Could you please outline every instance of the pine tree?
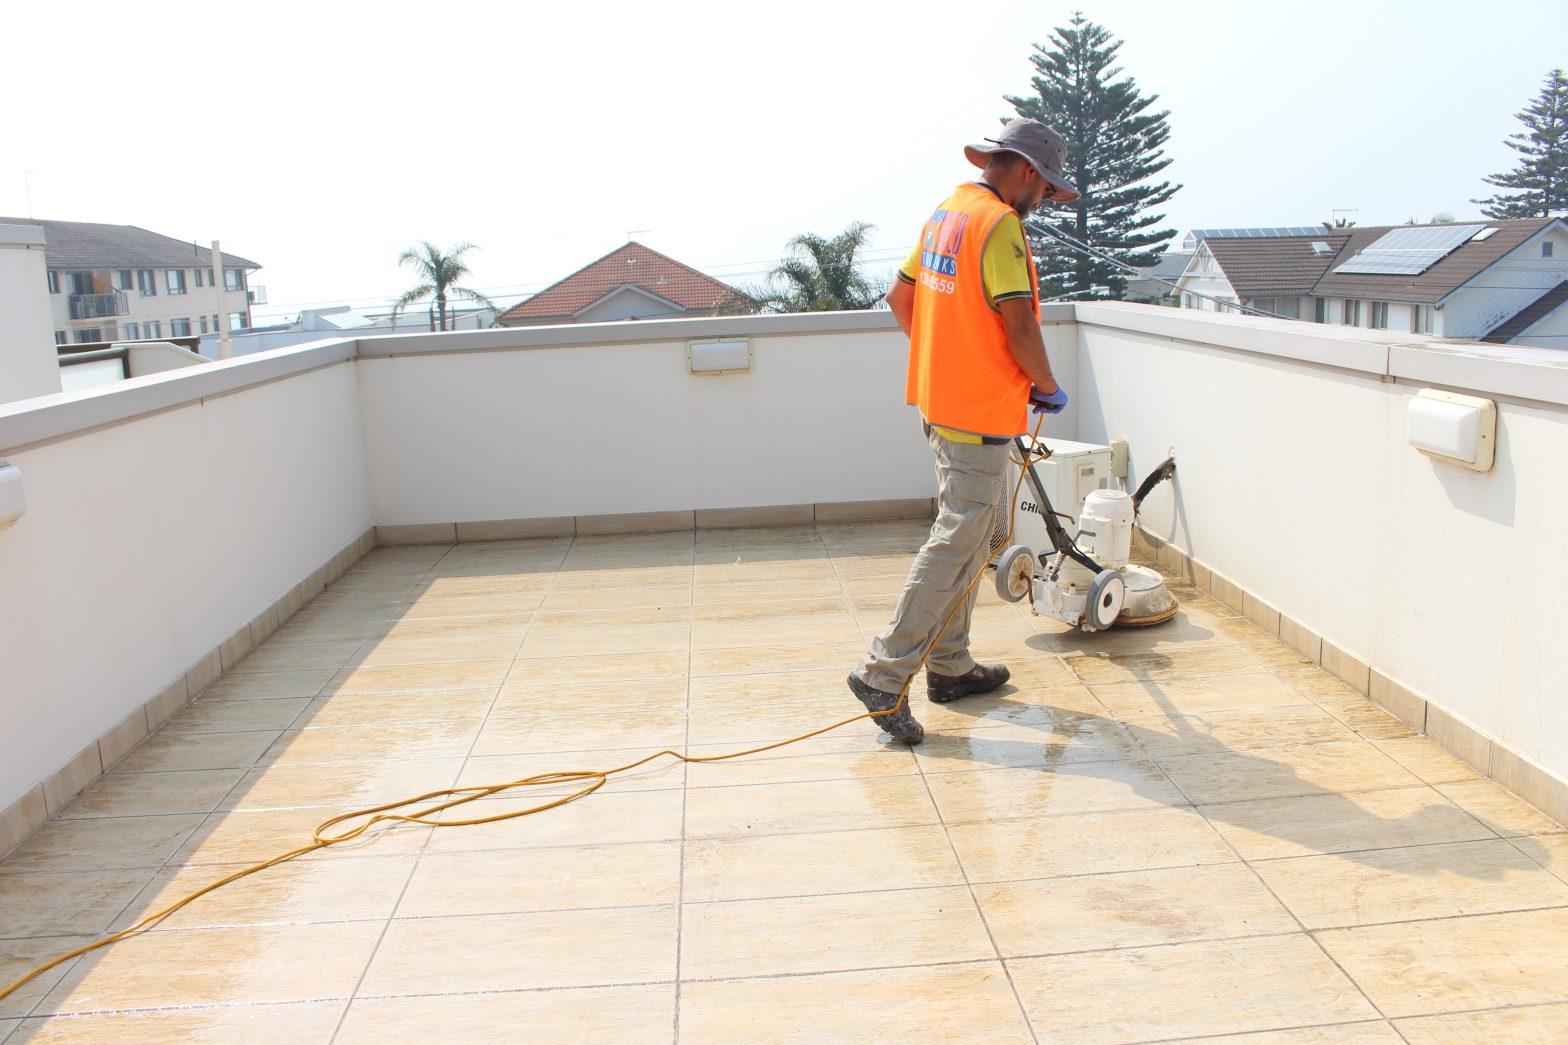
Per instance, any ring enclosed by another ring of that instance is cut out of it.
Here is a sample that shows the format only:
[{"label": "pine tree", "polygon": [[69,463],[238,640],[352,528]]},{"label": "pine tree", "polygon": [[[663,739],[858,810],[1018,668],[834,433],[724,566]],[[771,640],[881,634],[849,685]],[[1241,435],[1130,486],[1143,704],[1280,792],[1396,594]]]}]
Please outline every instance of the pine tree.
[{"label": "pine tree", "polygon": [[1568,210],[1568,83],[1561,68],[1551,70],[1537,100],[1517,116],[1528,130],[1511,135],[1505,143],[1521,155],[1515,170],[1483,178],[1490,185],[1521,191],[1501,194],[1471,202],[1480,204],[1486,216],[1497,219],[1543,217]]},{"label": "pine tree", "polygon": [[1168,111],[1146,112],[1160,96],[1140,94],[1134,80],[1113,64],[1121,45],[1104,27],[1085,20],[1080,12],[1073,16],[1070,27],[1056,29],[1048,46],[1034,45],[1033,97],[1006,96],[1020,116],[1037,119],[1059,130],[1068,142],[1064,173],[1083,195],[1069,205],[1047,204],[1024,223],[1040,265],[1041,297],[1123,297],[1129,275],[1126,270],[1065,245],[1044,230],[1063,234],[1137,269],[1156,265],[1175,229],[1154,229],[1166,216],[1150,211],[1167,203],[1182,185],[1150,180],[1171,162],[1161,150],[1169,135]]}]

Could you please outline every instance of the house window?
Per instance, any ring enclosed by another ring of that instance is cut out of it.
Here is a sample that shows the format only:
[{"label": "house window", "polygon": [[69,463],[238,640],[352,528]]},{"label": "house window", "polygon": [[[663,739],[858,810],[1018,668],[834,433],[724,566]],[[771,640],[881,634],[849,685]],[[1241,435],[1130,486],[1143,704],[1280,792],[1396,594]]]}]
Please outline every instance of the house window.
[{"label": "house window", "polygon": [[1544,259],[1553,257],[1554,244],[1550,241],[1544,241],[1541,245],[1541,255]]},{"label": "house window", "polygon": [[85,295],[93,293],[93,277],[91,272],[71,272],[69,276],[70,280],[70,293],[74,295]]},{"label": "house window", "polygon": [[137,271],[137,282],[139,294],[143,296],[155,296],[157,292],[154,271],[145,269]]},{"label": "house window", "polygon": [[1237,312],[1236,298],[1222,295],[1217,297],[1217,310],[1223,312]]},{"label": "house window", "polygon": [[212,332],[217,333],[221,331],[220,318],[217,314],[211,317],[211,328]]},{"label": "house window", "polygon": [[1314,322],[1324,324],[1328,322],[1327,315],[1327,299],[1317,297],[1314,301]]},{"label": "house window", "polygon": [[69,335],[67,330],[55,330],[55,341],[57,345],[67,344],[69,340]]},{"label": "house window", "polygon": [[224,269],[225,289],[229,291],[238,291],[244,289],[242,273],[240,269]]},{"label": "house window", "polygon": [[81,344],[97,342],[101,340],[101,328],[88,328],[75,331],[75,339],[77,343]]},{"label": "house window", "polygon": [[161,321],[149,321],[143,324],[144,336],[151,339],[160,338],[162,337]]},{"label": "house window", "polygon": [[121,333],[122,340],[137,340],[139,336],[137,324],[122,324]]},{"label": "house window", "polygon": [[114,289],[120,291],[128,291],[132,289],[132,270],[117,270],[114,272],[113,283]]},{"label": "house window", "polygon": [[189,318],[179,318],[170,320],[171,336],[176,337],[189,337],[191,334],[191,322]]},{"label": "house window", "polygon": [[1343,306],[1342,325],[1360,326],[1361,302],[1355,299],[1346,299]]},{"label": "house window", "polygon": [[1374,329],[1387,329],[1388,323],[1388,302],[1372,302],[1371,311],[1371,319],[1370,326]]},{"label": "house window", "polygon": [[170,295],[180,295],[186,293],[185,274],[183,270],[166,270],[166,277],[167,290]]},{"label": "house window", "polygon": [[229,321],[229,330],[241,330],[245,325],[245,312],[235,312],[228,315]]},{"label": "house window", "polygon": [[209,331],[209,323],[208,318],[205,314],[199,317],[199,330],[201,334],[207,334]]},{"label": "house window", "polygon": [[203,288],[205,284],[204,281],[204,270],[199,268],[194,271],[194,284],[196,288]]},{"label": "house window", "polygon": [[60,293],[60,289],[59,272],[50,269],[47,273],[47,281],[49,293],[54,294]]},{"label": "house window", "polygon": [[1416,305],[1414,311],[1414,317],[1413,332],[1432,335],[1434,327],[1433,307],[1428,305]]}]

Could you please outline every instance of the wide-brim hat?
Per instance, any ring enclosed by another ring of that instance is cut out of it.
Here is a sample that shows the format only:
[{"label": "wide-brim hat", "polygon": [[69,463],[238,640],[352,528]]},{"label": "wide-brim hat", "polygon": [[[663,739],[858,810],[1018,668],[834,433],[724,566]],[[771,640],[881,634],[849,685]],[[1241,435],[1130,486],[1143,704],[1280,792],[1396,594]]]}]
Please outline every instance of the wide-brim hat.
[{"label": "wide-brim hat", "polygon": [[1053,189],[1047,198],[1060,203],[1072,202],[1082,195],[1062,174],[1066,153],[1066,141],[1060,133],[1040,121],[1024,118],[1007,121],[999,138],[985,138],[986,144],[964,146],[965,157],[976,167],[986,168],[990,156],[999,152],[1012,152],[1023,156]]}]

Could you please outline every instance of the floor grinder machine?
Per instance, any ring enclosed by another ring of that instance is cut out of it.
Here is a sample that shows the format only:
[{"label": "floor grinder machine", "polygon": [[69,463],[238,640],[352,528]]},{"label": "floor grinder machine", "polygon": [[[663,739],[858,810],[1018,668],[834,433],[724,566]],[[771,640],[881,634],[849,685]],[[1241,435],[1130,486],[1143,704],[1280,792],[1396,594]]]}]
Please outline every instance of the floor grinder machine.
[{"label": "floor grinder machine", "polygon": [[[1005,601],[1017,602],[1029,597],[1034,612],[1093,633],[1116,625],[1134,627],[1161,623],[1174,618],[1178,605],[1157,571],[1130,563],[1132,527],[1143,499],[1158,483],[1175,475],[1174,457],[1166,459],[1131,495],[1121,489],[1094,489],[1086,495],[1077,518],[1075,534],[1069,535],[1061,520],[1074,520],[1054,510],[1034,463],[1049,458],[1049,449],[1034,450],[1023,436],[1014,441],[1021,457],[1017,461],[1036,503],[1052,548],[1038,553],[1024,544],[1011,545],[995,559],[997,591]],[[1009,527],[1004,506],[993,534],[993,548],[1005,540]]]}]

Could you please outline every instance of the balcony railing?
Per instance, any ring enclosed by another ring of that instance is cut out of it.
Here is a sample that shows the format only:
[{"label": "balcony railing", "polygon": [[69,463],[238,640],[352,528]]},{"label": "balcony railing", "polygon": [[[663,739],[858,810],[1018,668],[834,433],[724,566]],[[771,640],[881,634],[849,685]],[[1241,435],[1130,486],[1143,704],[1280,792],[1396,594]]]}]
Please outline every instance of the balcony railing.
[{"label": "balcony railing", "polygon": [[73,294],[69,298],[70,319],[79,320],[123,315],[129,312],[125,293],[120,291],[112,291],[107,293]]}]

